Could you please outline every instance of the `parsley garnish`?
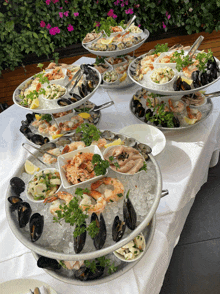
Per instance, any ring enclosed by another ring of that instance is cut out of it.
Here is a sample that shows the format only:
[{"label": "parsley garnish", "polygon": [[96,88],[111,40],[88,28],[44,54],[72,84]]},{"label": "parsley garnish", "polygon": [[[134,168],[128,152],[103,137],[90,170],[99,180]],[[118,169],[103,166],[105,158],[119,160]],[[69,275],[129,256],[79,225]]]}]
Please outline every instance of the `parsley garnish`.
[{"label": "parsley garnish", "polygon": [[88,194],[90,192],[88,188],[83,189],[81,188],[76,188],[75,192],[75,196],[76,195],[82,198],[83,194]]},{"label": "parsley garnish", "polygon": [[111,25],[112,27],[116,26],[120,26],[124,28],[127,26],[124,24],[124,20],[122,20],[118,25],[117,22],[112,17],[108,17],[106,18],[101,18],[100,22],[100,26],[99,27],[95,26],[97,25],[96,21],[94,24],[95,30],[97,33],[102,31],[104,30],[108,37],[112,33],[111,30]]},{"label": "parsley garnish", "polygon": [[52,116],[49,114],[45,114],[41,116],[40,120],[46,120],[48,123],[52,120]]},{"label": "parsley garnish", "polygon": [[141,171],[142,170],[147,171],[147,165],[145,161],[144,160],[143,166],[138,170]]},{"label": "parsley garnish", "polygon": [[95,273],[96,267],[99,266],[106,268],[108,268],[108,273],[110,274],[116,271],[117,269],[117,267],[115,267],[114,262],[111,265],[111,260],[107,258],[104,256],[100,257],[99,257],[94,260],[85,260],[84,262],[87,268],[88,268],[92,271],[91,272]]},{"label": "parsley garnish", "polygon": [[107,160],[103,160],[99,154],[94,154],[92,160],[92,164],[94,165],[94,169],[96,176],[103,175],[106,173],[106,170],[109,166],[109,162]]},{"label": "parsley garnish", "polygon": [[98,141],[98,140],[100,137],[101,132],[95,126],[91,124],[86,123],[82,123],[76,130],[76,133],[83,132],[82,136],[82,140],[85,144],[86,146],[90,146],[93,140],[94,141]]}]

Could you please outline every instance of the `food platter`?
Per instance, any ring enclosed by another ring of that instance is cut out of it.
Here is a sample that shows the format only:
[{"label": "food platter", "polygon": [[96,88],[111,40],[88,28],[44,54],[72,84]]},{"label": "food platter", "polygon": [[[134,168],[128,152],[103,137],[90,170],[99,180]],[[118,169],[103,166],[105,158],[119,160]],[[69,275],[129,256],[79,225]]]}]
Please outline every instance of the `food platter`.
[{"label": "food platter", "polygon": [[[188,113],[186,110],[187,107],[189,107],[182,99],[179,101],[174,101],[171,103],[181,103],[181,106],[183,106],[183,110],[180,111],[182,112],[173,113],[175,118],[177,118],[180,124],[179,126],[174,127],[167,127],[163,126],[160,124],[156,125],[149,121],[146,122],[145,118],[146,114],[146,112],[149,108],[155,114],[156,114],[155,109],[153,111],[153,107],[146,106],[147,100],[148,99],[143,99],[143,95],[142,97],[141,95],[139,101],[143,107],[144,111],[139,117],[139,115],[135,109],[134,104],[134,96],[136,97],[143,91],[145,92],[146,90],[142,88],[142,91],[141,89],[137,91],[130,101],[129,107],[131,112],[135,117],[138,121],[152,125],[163,131],[168,130],[172,131],[175,130],[179,130],[191,128],[201,123],[207,119],[211,114],[213,109],[213,104],[210,98],[205,98],[204,100],[205,102],[200,106],[190,106],[191,111],[195,110],[201,113],[201,118],[197,120],[193,121],[188,119]],[[169,108],[169,103],[165,101],[164,100],[164,96],[160,96],[153,98],[158,100],[158,105],[162,102],[165,107]],[[172,98],[172,96],[168,98]],[[149,93],[151,92],[146,92]]]},{"label": "food platter", "polygon": [[[131,200],[139,211],[137,221],[138,226],[132,231],[125,231],[123,238],[115,244],[109,235],[103,248],[96,251],[92,244],[92,239],[87,238],[87,241],[82,253],[75,254],[71,244],[69,248],[69,241],[72,245],[72,239],[71,235],[73,230],[69,225],[60,227],[57,223],[53,223],[53,216],[48,212],[49,206],[41,203],[31,203],[32,213],[38,212],[44,215],[44,229],[41,238],[35,243],[30,241],[29,228],[19,228],[16,213],[11,211],[10,204],[7,200],[8,197],[12,195],[12,191],[9,185],[6,195],[6,213],[9,224],[12,231],[17,238],[21,242],[27,247],[40,255],[61,260],[82,260],[100,257],[108,254],[126,244],[141,232],[147,225],[152,218],[156,210],[160,200],[162,188],[162,182],[160,170],[154,158],[151,154],[148,154],[150,159],[146,162],[148,167],[147,172],[142,171],[132,176],[121,175],[111,170],[108,173],[107,177],[117,177],[123,184],[126,189],[130,189]],[[104,218],[108,220],[108,226],[111,226],[115,213],[121,215],[122,204],[123,200],[118,202],[109,204],[105,211],[103,213]],[[27,184],[31,176],[24,172],[24,163],[23,161],[13,175],[20,177]],[[41,168],[46,168],[32,157],[29,156],[28,159]],[[27,202],[27,198],[24,191],[20,197]],[[128,142],[134,142],[132,138],[126,137]],[[57,163],[50,165],[50,167],[56,167]],[[141,201],[140,194],[146,199]],[[58,233],[61,234],[58,240],[57,239]],[[115,136],[122,136],[119,134],[115,134]],[[70,188],[68,192],[73,193]],[[55,236],[50,235],[55,232]],[[34,154],[37,155],[37,150]],[[144,186],[140,183],[145,183]],[[61,188],[60,190],[65,190]]]},{"label": "food platter", "polygon": [[[129,263],[127,262],[120,262],[113,254],[109,254],[114,261],[117,266],[117,271],[109,275],[105,272],[103,276],[102,275],[99,279],[92,281],[81,281],[74,278],[74,273],[73,271],[65,270],[66,269],[62,268],[59,270],[54,270],[44,269],[46,273],[55,278],[65,283],[82,286],[98,285],[99,284],[105,283],[111,281],[124,274],[136,265],[140,260],[134,261]],[[155,214],[152,220],[151,220],[149,224],[145,229],[144,231],[146,246],[145,250],[147,251],[153,239],[156,225],[156,219]],[[38,260],[40,256],[34,252],[32,250],[32,253],[35,259]],[[141,258],[144,258],[144,254],[143,257]]]},{"label": "food platter", "polygon": [[[46,100],[42,98],[42,95],[39,95],[38,100],[39,98],[39,105],[36,109],[36,112],[41,113],[57,113],[61,112],[68,111],[79,106],[84,103],[91,98],[96,91],[100,85],[101,81],[101,76],[100,74],[95,68],[88,66],[93,75],[92,77],[96,78],[97,76],[97,83],[94,89],[88,94],[83,98],[82,97],[76,102],[68,104],[70,105],[62,106],[58,105],[58,101],[59,99],[53,101],[54,100],[50,100],[46,101]],[[26,110],[30,109],[30,107],[26,107],[20,104],[22,100],[19,96],[21,93],[22,89],[27,88],[28,83],[31,83],[35,78],[36,77],[32,76],[20,84],[15,90],[13,94],[13,102],[18,106]],[[66,98],[70,98],[72,96],[68,94],[64,94],[60,99]],[[79,95],[79,92],[77,87],[75,87],[73,91],[75,94]],[[86,78],[87,79],[85,74],[83,74],[83,81],[87,82]],[[76,67],[80,67],[77,64]],[[67,80],[66,84],[67,82],[68,84],[68,78]]]},{"label": "food platter", "polygon": [[148,30],[146,28],[139,36],[141,37],[141,41],[139,43],[132,46],[131,47],[120,50],[119,49],[112,51],[101,51],[90,49],[91,44],[87,45],[86,45],[82,43],[82,46],[91,53],[100,56],[113,56],[124,55],[136,50],[146,41],[150,34]]},{"label": "food platter", "polygon": [[[163,85],[158,85],[154,83],[151,82],[150,77],[151,72],[157,67],[158,63],[157,64],[155,68],[155,64],[156,58],[152,58],[152,70],[147,72],[146,74],[143,74],[143,78],[139,81],[137,75],[136,77],[137,69],[139,71],[138,67],[140,66],[140,62],[145,59],[153,55],[154,50],[150,50],[150,51],[140,56],[130,63],[128,70],[128,74],[131,80],[138,85],[146,89],[151,92],[163,95],[169,95],[173,96],[173,99],[177,99],[177,100],[181,98],[181,96],[193,93],[204,89],[218,81],[220,79],[220,75],[219,71],[217,74],[217,78],[210,82],[205,85],[202,85],[195,88],[192,83],[191,85],[191,89],[187,90],[174,91],[173,86],[176,82],[178,78],[178,77],[183,78],[190,78],[185,76],[185,75],[186,74],[181,71],[176,73],[174,78],[167,88],[165,83],[163,87]],[[160,65],[162,69],[165,66],[169,66],[170,63],[165,63]],[[219,68],[219,64],[220,64],[218,59],[214,57],[216,63],[218,68]],[[188,55],[189,50],[184,50],[184,56]],[[195,54],[201,53],[202,52],[197,50]],[[169,51],[171,52],[167,52],[165,53],[170,54],[173,52]]]}]

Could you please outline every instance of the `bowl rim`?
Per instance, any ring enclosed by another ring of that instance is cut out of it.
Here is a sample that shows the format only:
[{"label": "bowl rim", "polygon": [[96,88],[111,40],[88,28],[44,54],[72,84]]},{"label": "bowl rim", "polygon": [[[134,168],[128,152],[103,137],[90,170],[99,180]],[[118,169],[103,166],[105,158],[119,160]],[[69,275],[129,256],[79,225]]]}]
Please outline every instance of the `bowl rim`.
[{"label": "bowl rim", "polygon": [[[167,82],[165,83],[160,84],[153,81],[152,82],[151,75],[155,70],[161,69],[166,67],[166,66],[161,66],[163,67],[155,68],[152,70],[148,72],[149,80],[153,85],[160,87],[169,85],[174,81],[177,76],[177,72],[174,68],[170,67],[171,70],[173,70],[174,74],[173,78]],[[167,66],[167,68],[168,67],[170,66]]]}]

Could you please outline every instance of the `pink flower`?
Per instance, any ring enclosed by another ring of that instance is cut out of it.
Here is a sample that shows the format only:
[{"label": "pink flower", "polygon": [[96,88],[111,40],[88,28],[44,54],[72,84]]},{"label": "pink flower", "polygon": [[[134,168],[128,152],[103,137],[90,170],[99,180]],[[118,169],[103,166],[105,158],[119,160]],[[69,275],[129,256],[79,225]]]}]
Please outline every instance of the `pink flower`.
[{"label": "pink flower", "polygon": [[128,5],[128,1],[123,2],[126,4],[124,5]]},{"label": "pink flower", "polygon": [[164,23],[164,22],[162,22],[162,25],[165,30],[166,26]]},{"label": "pink flower", "polygon": [[58,0],[52,0],[52,1],[54,4],[60,1]]},{"label": "pink flower", "polygon": [[60,7],[60,9],[63,9],[63,7]]},{"label": "pink flower", "polygon": [[124,7],[124,3],[121,3],[121,7]]},{"label": "pink flower", "polygon": [[139,24],[138,27],[141,27],[141,24]]},{"label": "pink flower", "polygon": [[117,15],[115,13],[114,15],[114,10],[112,9],[111,8],[107,14],[109,16],[115,19],[116,17],[117,19]]},{"label": "pink flower", "polygon": [[73,31],[74,29],[72,25],[70,23],[69,26],[67,28],[69,32]]},{"label": "pink flower", "polygon": [[64,12],[64,14],[67,18],[68,17],[69,11],[65,11],[67,12]]},{"label": "pink flower", "polygon": [[171,16],[172,15],[168,14],[168,11],[166,11],[166,15],[168,19],[169,20]]},{"label": "pink flower", "polygon": [[98,27],[100,26],[100,22],[97,22],[97,20],[95,26]]},{"label": "pink flower", "polygon": [[61,18],[63,18],[63,12],[59,12],[60,19]]},{"label": "pink flower", "polygon": [[65,3],[69,3],[67,2],[69,1],[65,0]]},{"label": "pink flower", "polygon": [[80,13],[76,12],[74,14],[75,17],[79,16],[79,14]]},{"label": "pink flower", "polygon": [[138,4],[133,6],[136,8],[139,8],[140,6],[140,4]]},{"label": "pink flower", "polygon": [[45,22],[42,20],[40,23],[40,27],[42,27],[42,28],[46,26]]},{"label": "pink flower", "polygon": [[46,0],[46,4],[49,5],[51,1],[52,0]]},{"label": "pink flower", "polygon": [[115,7],[116,6],[119,5],[120,0],[118,0],[114,2]]},{"label": "pink flower", "polygon": [[129,14],[133,14],[134,13],[132,8],[130,8],[124,11],[126,12],[124,13]]},{"label": "pink flower", "polygon": [[49,31],[50,34],[53,35],[57,35],[55,34],[60,33],[60,29],[57,27],[53,27],[55,28],[51,28]]},{"label": "pink flower", "polygon": [[48,29],[52,28],[51,27],[51,25],[49,24],[45,27]]}]

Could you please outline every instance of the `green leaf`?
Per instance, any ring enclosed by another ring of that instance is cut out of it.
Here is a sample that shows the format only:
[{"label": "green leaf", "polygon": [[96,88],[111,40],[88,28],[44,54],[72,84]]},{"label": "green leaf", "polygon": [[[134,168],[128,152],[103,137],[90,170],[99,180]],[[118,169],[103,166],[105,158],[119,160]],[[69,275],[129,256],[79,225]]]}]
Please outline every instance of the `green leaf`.
[{"label": "green leaf", "polygon": [[5,26],[7,31],[11,32],[14,28],[14,22],[12,21],[8,21],[10,22],[6,22]]},{"label": "green leaf", "polygon": [[33,31],[33,36],[38,39],[38,35],[34,32]]}]

